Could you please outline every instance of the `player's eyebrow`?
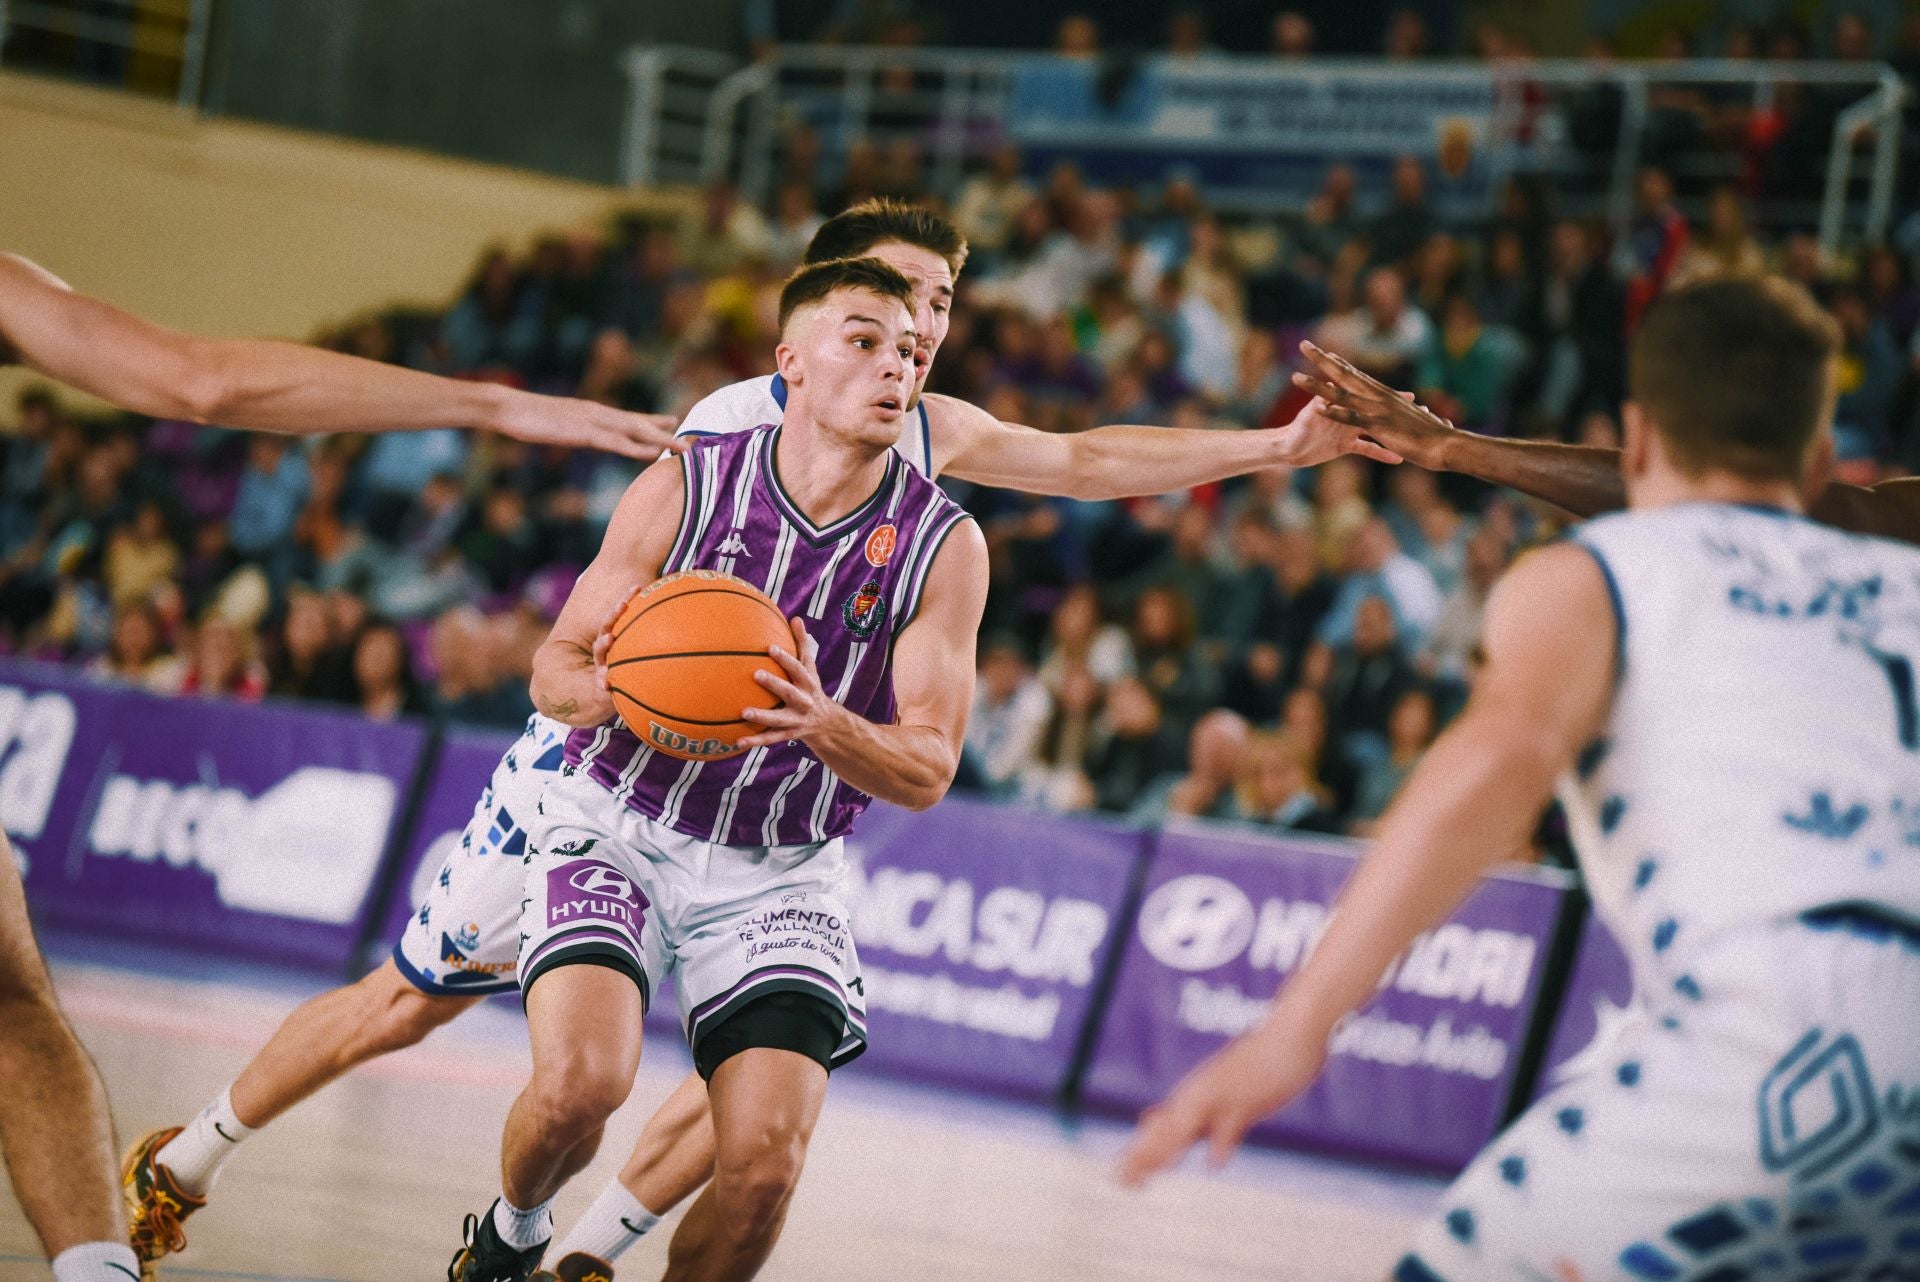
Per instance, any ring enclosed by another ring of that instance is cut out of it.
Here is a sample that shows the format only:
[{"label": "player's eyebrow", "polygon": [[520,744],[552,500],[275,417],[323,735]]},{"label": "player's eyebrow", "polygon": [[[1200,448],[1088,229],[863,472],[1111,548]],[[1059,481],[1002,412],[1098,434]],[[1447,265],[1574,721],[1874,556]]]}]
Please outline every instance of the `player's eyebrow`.
[{"label": "player's eyebrow", "polygon": [[[842,319],[844,323],[863,323],[872,325],[876,327],[881,327],[882,323],[875,318],[858,315],[850,315]],[[918,337],[917,331],[910,324],[901,331],[908,337]]]}]

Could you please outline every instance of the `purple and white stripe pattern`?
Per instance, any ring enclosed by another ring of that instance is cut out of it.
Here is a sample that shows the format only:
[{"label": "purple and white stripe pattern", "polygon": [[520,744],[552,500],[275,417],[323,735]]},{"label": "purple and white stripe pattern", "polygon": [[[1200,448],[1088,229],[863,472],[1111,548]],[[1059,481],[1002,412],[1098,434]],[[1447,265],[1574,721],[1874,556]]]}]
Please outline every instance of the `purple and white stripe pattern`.
[{"label": "purple and white stripe pattern", "polygon": [[[890,668],[892,641],[917,612],[932,562],[948,533],[968,515],[893,451],[883,478],[866,503],[824,528],[813,526],[781,488],[775,463],[781,429],[767,426],[700,441],[684,456],[686,507],[665,572],[701,569],[727,572],[763,589],[789,617],[801,616],[820,649],[816,660],[824,689],[853,713],[890,725],[896,713]],[[574,731],[567,740],[567,761],[613,793],[623,804],[683,834],[729,846],[814,845],[845,833],[872,798],[846,785],[803,745],[793,741],[719,761],[690,762],[652,752],[618,722]]]}]

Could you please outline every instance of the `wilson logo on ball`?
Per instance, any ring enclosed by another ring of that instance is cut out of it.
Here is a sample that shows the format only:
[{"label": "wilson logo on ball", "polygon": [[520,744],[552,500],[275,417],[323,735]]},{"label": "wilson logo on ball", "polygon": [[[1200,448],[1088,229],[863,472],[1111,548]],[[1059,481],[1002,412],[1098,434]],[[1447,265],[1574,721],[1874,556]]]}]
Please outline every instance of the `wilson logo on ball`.
[{"label": "wilson logo on ball", "polygon": [[888,524],[880,527],[871,533],[865,544],[865,556],[871,565],[878,568],[886,565],[896,545],[897,535],[895,526]]},{"label": "wilson logo on ball", "polygon": [[726,756],[735,753],[734,745],[727,741],[715,738],[698,739],[670,730],[656,722],[650,722],[650,738],[654,744],[673,754],[690,758],[700,758]]}]

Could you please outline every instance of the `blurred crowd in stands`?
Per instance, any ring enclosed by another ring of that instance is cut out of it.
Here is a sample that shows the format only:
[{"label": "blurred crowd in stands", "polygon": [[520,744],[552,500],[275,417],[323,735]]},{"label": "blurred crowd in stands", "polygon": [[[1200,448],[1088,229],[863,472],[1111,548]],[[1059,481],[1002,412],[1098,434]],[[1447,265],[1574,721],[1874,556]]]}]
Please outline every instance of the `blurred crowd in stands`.
[{"label": "blurred crowd in stands", "polygon": [[[1817,293],[1846,334],[1836,429],[1844,478],[1865,483],[1920,467],[1920,306],[1912,255],[1894,243],[1830,261],[1806,228],[1757,229],[1748,213],[1770,170],[1688,196],[1657,162],[1643,168],[1626,234],[1559,215],[1550,185],[1514,177],[1482,217],[1463,217],[1433,202],[1434,159],[1403,156],[1384,200],[1364,201],[1349,168],[1329,165],[1320,192],[1291,219],[1236,221],[1217,214],[1193,182],[1102,190],[1067,165],[1034,174],[1010,148],[950,191],[929,191],[917,146],[860,147],[830,166],[804,129],[789,137],[786,175],[765,209],[716,184],[683,222],[633,219],[602,235],[548,236],[523,255],[489,250],[445,311],[388,310],[353,319],[321,341],[366,357],[678,414],[724,383],[770,370],[777,288],[824,217],[872,195],[924,200],[947,210],[973,245],[930,387],[1049,433],[1128,423],[1239,431],[1289,422],[1304,400],[1289,382],[1297,340],[1309,336],[1478,432],[1616,445],[1626,336],[1648,300],[1699,272],[1783,272]],[[963,783],[1059,810],[1217,816],[1302,831],[1365,833],[1468,689],[1487,592],[1513,557],[1565,518],[1467,478],[1343,459],[1308,472],[1279,469],[1160,498],[1089,503],[948,484],[983,523],[995,567]],[[51,392],[30,391],[0,445],[0,643],[157,692],[239,699],[290,697],[512,728],[526,716],[530,657],[635,468],[617,459],[546,451],[452,430],[301,442],[144,420],[77,421]],[[1674,98],[1672,127],[1738,147],[1762,125],[1723,101]],[[1283,13],[1273,31],[1282,52],[1312,48],[1311,23]],[[1099,40],[1091,18],[1062,25],[1066,50]],[[1393,40],[1419,52],[1417,26],[1395,22]]]}]

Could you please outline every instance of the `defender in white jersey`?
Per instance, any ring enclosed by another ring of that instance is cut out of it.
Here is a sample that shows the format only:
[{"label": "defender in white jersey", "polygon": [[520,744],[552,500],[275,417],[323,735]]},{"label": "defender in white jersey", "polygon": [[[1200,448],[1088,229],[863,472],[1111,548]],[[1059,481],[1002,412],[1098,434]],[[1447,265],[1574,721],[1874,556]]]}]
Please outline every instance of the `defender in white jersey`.
[{"label": "defender in white jersey", "polygon": [[1484,634],[1487,663],[1466,711],[1417,769],[1307,964],[1284,987],[1265,1022],[1198,1068],[1143,1123],[1122,1174],[1137,1180],[1205,1138],[1220,1161],[1255,1119],[1285,1104],[1314,1078],[1335,1023],[1368,999],[1381,972],[1418,932],[1439,925],[1494,857],[1519,849],[1558,777],[1595,908],[1632,960],[1638,1008],[1463,1173],[1394,1275],[1399,1281],[1592,1282],[1920,1277],[1920,737],[1914,676],[1920,660],[1920,549],[1818,527],[1799,513],[1825,480],[1837,332],[1809,297],[1781,281],[1721,281],[1684,288],[1653,305],[1633,341],[1623,467],[1631,512],[1582,526],[1571,541],[1525,558],[1498,588]]},{"label": "defender in white jersey", "polygon": [[[437,875],[389,960],[359,982],[316,997],[291,1014],[237,1078],[184,1128],[164,1128],[143,1140],[148,1185],[167,1188],[169,1232],[140,1246],[152,1260],[185,1246],[178,1221],[201,1207],[217,1174],[245,1137],[357,1065],[415,1043],[476,1004],[481,995],[513,989],[525,819],[561,762],[552,750],[567,728],[537,714],[494,771],[454,854]],[[1230,432],[1121,425],[1061,436],[1001,422],[971,404],[920,392],[945,335],[966,243],[950,223],[927,209],[873,200],[827,220],[808,249],[808,262],[872,254],[906,275],[915,287],[916,375],[898,449],[907,463],[930,477],[948,474],[983,484],[1090,499],[1163,493],[1277,464],[1310,466],[1347,452],[1392,463],[1399,459],[1356,429],[1325,417],[1317,400],[1281,429]],[[691,1075],[645,1132],[632,1160],[587,1217],[583,1249],[611,1259],[666,1211],[701,1186],[712,1170],[713,1145],[703,1082]],[[783,416],[782,382],[766,375],[724,388],[695,405],[682,426],[693,437],[747,430]]]}]

